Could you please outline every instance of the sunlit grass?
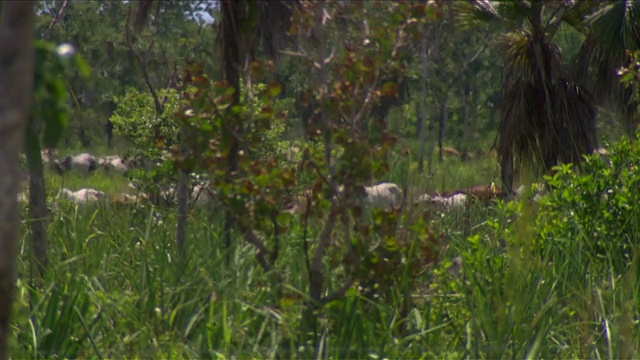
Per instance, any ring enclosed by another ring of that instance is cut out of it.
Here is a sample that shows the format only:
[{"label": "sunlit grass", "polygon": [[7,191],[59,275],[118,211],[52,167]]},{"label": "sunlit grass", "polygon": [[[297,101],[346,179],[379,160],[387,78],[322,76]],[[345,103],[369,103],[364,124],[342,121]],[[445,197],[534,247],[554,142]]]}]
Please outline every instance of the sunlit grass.
[{"label": "sunlit grass", "polygon": [[93,188],[104,192],[110,195],[120,194],[124,192],[130,193],[132,190],[128,185],[129,181],[124,174],[116,172],[108,172],[98,169],[92,174],[87,175],[76,172],[69,172],[65,173],[61,176],[56,174],[51,171],[47,171],[46,175],[48,190],[52,193],[57,194],[60,189],[65,188],[75,191],[84,188]]},{"label": "sunlit grass", "polygon": [[[406,314],[401,311],[404,303],[400,292],[386,299],[366,297],[354,287],[343,299],[332,302],[316,314],[318,327],[315,335],[300,332],[308,276],[304,256],[303,227],[293,219],[281,239],[281,256],[275,271],[282,275],[286,296],[278,300],[270,286],[270,274],[265,274],[257,264],[254,249],[234,233],[234,246],[225,250],[222,232],[224,219],[217,207],[193,209],[189,216],[187,258],[181,258],[175,245],[175,210],[154,208],[143,204],[120,206],[104,203],[82,206],[59,202],[53,210],[49,231],[52,251],[50,271],[42,281],[33,278],[28,227],[21,239],[19,277],[11,338],[12,358],[315,358],[320,347],[325,358],[636,358],[640,348],[638,252],[621,273],[615,246],[598,255],[583,248],[589,239],[587,234],[572,233],[568,238],[551,238],[541,243],[536,224],[539,207],[525,201],[491,205],[471,204],[451,212],[431,214],[433,230],[442,235],[446,248],[440,263],[416,282]],[[442,163],[434,162],[433,177],[417,175],[415,161],[393,158],[390,180],[428,193],[490,183],[498,174],[496,161],[490,158],[469,162],[447,159]],[[113,194],[128,190],[125,176],[99,173],[92,176],[46,174],[51,195],[62,186],[72,189],[91,187]],[[326,283],[338,284],[343,280],[338,271],[330,272]],[[640,222],[629,222],[628,233],[640,232]],[[315,227],[308,236],[313,242]]]}]

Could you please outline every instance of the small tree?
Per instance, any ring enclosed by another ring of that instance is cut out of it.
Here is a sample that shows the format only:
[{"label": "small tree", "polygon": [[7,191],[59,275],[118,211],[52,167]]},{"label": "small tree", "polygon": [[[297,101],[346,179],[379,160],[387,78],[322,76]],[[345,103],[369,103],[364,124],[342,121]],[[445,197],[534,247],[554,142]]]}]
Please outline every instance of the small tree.
[{"label": "small tree", "polygon": [[26,130],[26,155],[29,172],[29,212],[31,220],[34,256],[38,273],[42,276],[48,263],[49,245],[47,232],[48,214],[46,203],[46,194],[43,163],[41,152],[42,146],[49,149],[54,148],[63,134],[68,122],[67,101],[67,91],[60,75],[70,75],[75,69],[86,78],[90,72],[88,66],[69,44],[63,44],[57,47],[43,41],[36,41],[36,54],[34,88],[34,103]]},{"label": "small tree", "polygon": [[[273,106],[282,89],[278,83],[270,83],[255,95],[243,99],[237,87],[226,81],[212,82],[205,76],[201,67],[193,65],[184,70],[182,98],[185,102],[181,115],[187,130],[189,153],[184,157],[176,146],[173,151],[174,161],[179,168],[207,170],[224,206],[241,237],[256,248],[258,261],[265,272],[272,274],[274,294],[282,294],[278,265],[280,237],[288,230],[282,225],[289,215],[281,211],[302,174],[311,175],[310,185],[305,193],[308,206],[302,216],[304,253],[309,277],[303,334],[317,330],[314,313],[330,302],[339,299],[358,281],[369,293],[378,291],[385,297],[398,290],[405,301],[404,311],[408,310],[410,284],[399,280],[413,278],[424,269],[424,262],[434,261],[436,252],[432,247],[437,241],[422,218],[410,213],[403,215],[401,210],[373,212],[374,224],[370,223],[359,199],[364,195],[363,187],[384,176],[388,171],[387,157],[396,139],[387,133],[383,121],[373,123],[369,132],[363,131],[363,125],[381,97],[396,97],[398,84],[382,80],[403,74],[406,68],[398,53],[409,40],[417,38],[420,23],[428,18],[432,8],[423,4],[394,2],[373,5],[360,3],[304,3],[294,12],[290,34],[297,38],[298,49],[293,50],[309,74],[309,88],[303,102],[316,104],[306,126],[308,142],[302,145],[302,160],[295,166],[278,160],[277,154],[269,155],[262,151],[264,135],[286,121],[285,114]],[[269,61],[254,61],[249,63],[245,84],[258,81],[271,69]],[[325,280],[338,269],[342,272],[340,285],[330,286]],[[228,165],[232,156],[237,166],[230,172]],[[361,26],[368,23],[380,25],[375,27]],[[314,151],[319,143],[323,152]]]}]

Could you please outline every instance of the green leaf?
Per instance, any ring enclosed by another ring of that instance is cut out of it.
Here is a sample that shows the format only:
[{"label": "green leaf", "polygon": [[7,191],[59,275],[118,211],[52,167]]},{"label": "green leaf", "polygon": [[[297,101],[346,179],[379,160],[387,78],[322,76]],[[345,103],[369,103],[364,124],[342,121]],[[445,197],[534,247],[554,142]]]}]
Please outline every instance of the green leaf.
[{"label": "green leaf", "polygon": [[86,79],[90,77],[91,73],[91,69],[87,62],[82,57],[77,54],[74,56],[75,64],[76,68],[81,75]]}]

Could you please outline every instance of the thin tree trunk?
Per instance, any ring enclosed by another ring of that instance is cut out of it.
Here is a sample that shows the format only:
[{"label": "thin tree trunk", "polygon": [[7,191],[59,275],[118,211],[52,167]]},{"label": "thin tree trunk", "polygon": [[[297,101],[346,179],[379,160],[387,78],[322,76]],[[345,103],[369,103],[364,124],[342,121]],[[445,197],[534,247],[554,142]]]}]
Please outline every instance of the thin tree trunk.
[{"label": "thin tree trunk", "polygon": [[2,199],[0,203],[0,359],[7,358],[7,337],[9,333],[9,324],[16,274],[16,249],[20,226],[17,199],[20,177],[19,153],[24,147],[24,137],[32,94],[34,67],[34,1],[8,1],[2,3],[0,23],[0,81],[0,141],[0,193]]},{"label": "thin tree trunk", "polygon": [[418,172],[422,173],[424,169],[424,161],[426,137],[426,118],[424,108],[424,104],[420,101],[416,104],[417,122],[417,126],[419,130],[419,143],[418,166]]},{"label": "thin tree trunk", "polygon": [[421,40],[420,55],[420,62],[422,74],[422,80],[420,83],[420,91],[422,99],[418,101],[416,111],[418,119],[419,135],[419,149],[418,170],[419,174],[423,172],[426,134],[426,115],[425,104],[427,97],[427,88],[426,83],[428,79],[427,46],[426,34],[424,32],[424,26],[423,29],[423,36]]},{"label": "thin tree trunk", "polygon": [[508,196],[513,196],[513,189],[512,191],[514,174],[513,154],[508,154],[510,155],[505,157],[501,158],[501,175],[503,190]]},{"label": "thin tree trunk", "polygon": [[[46,204],[46,193],[44,177],[44,169],[39,145],[33,151],[26,150],[27,163],[29,167],[29,209],[30,223],[32,231],[32,242],[34,257],[38,274],[43,277],[48,264],[49,252],[49,240],[47,231],[48,223],[48,212]],[[40,132],[40,124],[39,119],[31,118],[32,123],[27,126],[27,137],[28,141],[38,143],[38,135]]]},{"label": "thin tree trunk", "polygon": [[470,150],[469,145],[470,127],[469,114],[469,110],[470,106],[469,101],[470,90],[469,86],[465,86],[462,100],[463,104],[462,125],[463,129],[462,140],[462,145],[460,149],[463,155],[463,160],[467,160]]},{"label": "thin tree trunk", "polygon": [[[240,104],[240,55],[238,45],[238,34],[240,30],[236,27],[242,22],[239,18],[239,6],[244,5],[239,2],[230,1],[226,0],[221,2],[221,6],[223,35],[222,56],[225,78],[235,90],[230,107]],[[238,123],[241,119],[234,119],[225,128],[224,140],[228,142],[228,155],[226,176],[228,181],[232,180],[233,173],[237,171],[237,157],[240,147],[239,142],[231,128],[233,125]],[[230,209],[225,209],[224,237],[225,248],[229,250],[231,246],[231,234],[233,226],[233,215]],[[230,260],[230,254],[227,250],[227,264]],[[237,132],[242,129],[236,129]]]},{"label": "thin tree trunk", "polygon": [[444,96],[446,97],[442,100],[440,112],[439,125],[438,143],[439,151],[439,161],[442,162],[443,160],[443,154],[442,150],[443,146],[443,141],[445,133],[445,127],[448,120],[448,96]]},{"label": "thin tree trunk", "polygon": [[[177,189],[177,216],[176,239],[177,244],[180,255],[184,258],[186,254],[186,229],[188,205],[189,177],[185,170],[179,170],[179,175]],[[185,154],[186,148],[185,144],[186,136],[184,129],[181,129],[180,139],[182,156]]]},{"label": "thin tree trunk", "polygon": [[428,174],[431,175],[433,174],[433,157],[435,150],[435,123],[436,121],[434,116],[433,115],[430,119],[429,130],[429,147],[428,152],[429,156],[428,161]]}]

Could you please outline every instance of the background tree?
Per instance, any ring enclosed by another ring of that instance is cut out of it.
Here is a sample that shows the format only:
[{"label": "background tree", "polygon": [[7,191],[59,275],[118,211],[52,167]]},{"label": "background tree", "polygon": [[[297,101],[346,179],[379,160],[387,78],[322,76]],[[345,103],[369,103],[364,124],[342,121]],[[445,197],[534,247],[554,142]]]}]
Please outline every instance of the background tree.
[{"label": "background tree", "polygon": [[[135,53],[143,54],[147,58],[146,65],[149,80],[156,89],[165,88],[176,64],[186,57],[203,63],[209,73],[214,74],[218,72],[218,61],[213,55],[213,47],[197,46],[201,43],[214,43],[216,34],[208,28],[206,23],[196,21],[188,15],[204,5],[209,12],[211,4],[200,1],[160,1],[157,6],[150,9],[153,17],[148,26],[142,27],[131,36],[131,43],[127,42],[125,37],[128,15],[131,7],[131,23],[135,20],[139,3],[70,1],[57,25],[50,30],[51,41],[55,43],[70,42],[92,67],[93,75],[89,82],[76,73],[67,80],[71,91],[69,95],[69,130],[63,135],[64,148],[85,148],[90,145],[99,146],[106,144],[105,125],[115,108],[114,97],[123,97],[130,88],[149,91],[141,66]],[[46,31],[65,3],[64,2],[42,2],[38,3],[37,32],[42,33]],[[113,140],[115,148],[125,147],[129,144],[116,136]]]},{"label": "background tree", "polygon": [[[254,59],[258,46],[262,45],[269,55],[273,57],[284,42],[285,33],[288,29],[292,8],[297,2],[279,1],[221,1],[221,9],[219,47],[223,77],[235,91],[230,106],[238,106],[240,99],[240,92],[241,70],[244,64]],[[226,153],[227,159],[227,177],[238,170],[237,158],[240,147],[240,137],[243,133],[243,120],[237,117],[229,119],[223,128],[223,140],[227,145]],[[233,226],[232,214],[228,211],[225,216],[225,236],[227,247],[231,246],[231,233]]]},{"label": "background tree", "polygon": [[42,275],[48,263],[49,243],[47,232],[48,219],[42,150],[43,146],[48,152],[53,149],[63,134],[68,122],[67,91],[63,78],[77,72],[88,78],[90,69],[70,45],[63,45],[56,47],[45,41],[36,41],[36,54],[34,88],[34,101],[26,131],[26,156],[29,173],[29,212],[31,223],[34,256],[38,272]]},{"label": "background tree", "polygon": [[20,227],[19,222],[17,200],[20,178],[19,154],[24,145],[24,132],[27,125],[33,82],[34,50],[33,46],[34,28],[34,1],[17,1],[2,3],[0,18],[0,68],[0,136],[3,140],[0,144],[0,193],[4,197],[0,204],[0,358],[7,358],[7,339],[9,332],[9,320],[13,299],[16,274],[17,241]]},{"label": "background tree", "polygon": [[625,50],[633,51],[640,48],[640,3],[636,1],[619,0],[613,1],[590,2],[591,11],[589,16],[584,20],[585,24],[579,28],[586,36],[578,55],[575,71],[576,75],[588,83],[599,106],[612,109],[617,114],[620,121],[627,130],[627,134],[633,142],[638,124],[636,118],[636,104],[631,98],[633,93],[628,89],[623,87],[618,78],[617,70],[622,66],[628,63],[630,59]]},{"label": "background tree", "polygon": [[501,37],[504,48],[504,72],[502,86],[502,114],[496,142],[496,146],[502,170],[502,181],[505,189],[510,192],[514,179],[524,167],[539,173],[548,171],[559,162],[580,164],[582,154],[591,153],[597,144],[595,123],[596,115],[595,101],[586,86],[573,77],[557,45],[553,40],[563,23],[571,24],[572,15],[583,10],[578,3],[560,1],[556,2],[505,2],[493,3],[478,1],[456,2],[459,25],[469,27],[482,22],[489,22],[505,31]]}]

